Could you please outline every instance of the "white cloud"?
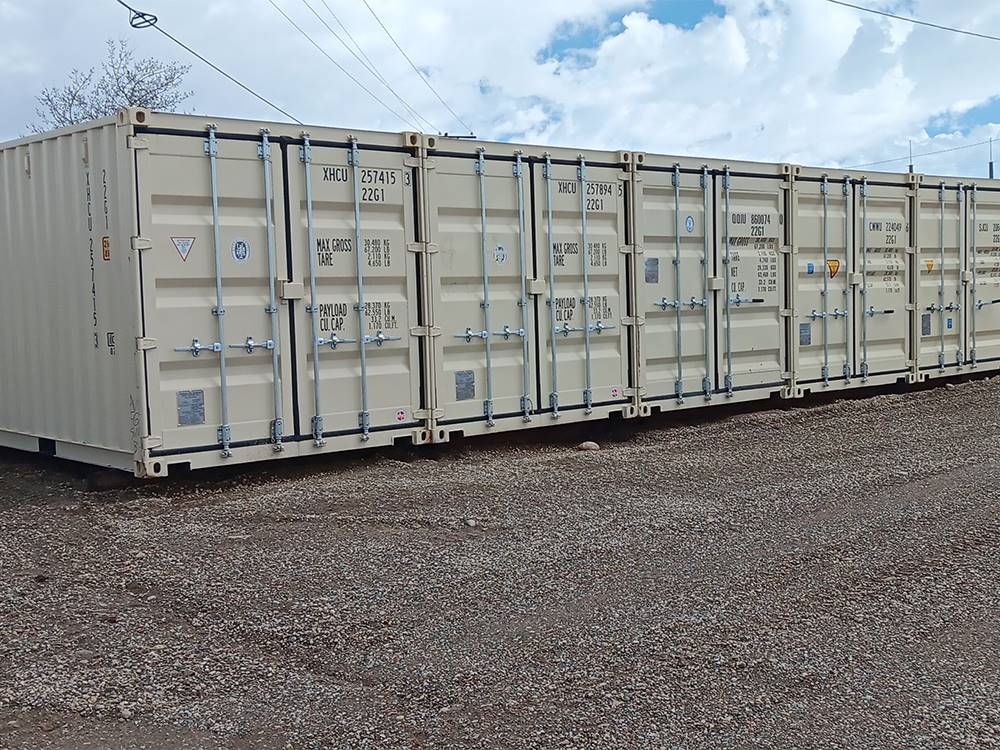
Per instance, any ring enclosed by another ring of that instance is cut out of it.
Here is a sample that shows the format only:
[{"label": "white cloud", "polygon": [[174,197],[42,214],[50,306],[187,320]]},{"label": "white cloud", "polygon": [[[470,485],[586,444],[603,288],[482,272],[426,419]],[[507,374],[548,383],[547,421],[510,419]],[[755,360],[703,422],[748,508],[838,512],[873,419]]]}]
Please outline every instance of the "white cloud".
[{"label": "white cloud", "polygon": [[[435,87],[480,136],[580,146],[776,161],[847,165],[903,155],[911,137],[918,153],[983,140],[994,132],[988,123],[955,133],[960,115],[1000,94],[1000,83],[992,73],[999,43],[959,36],[866,14],[816,0],[723,0],[723,8],[688,30],[655,19],[650,3],[634,0],[507,0],[503,2],[368,0],[420,67],[430,72]],[[360,92],[262,0],[199,2],[192,0],[132,0],[134,4],[159,15],[162,26],[307,122],[395,130],[410,129]],[[17,134],[32,115],[34,92],[64,76],[68,69],[98,63],[105,36],[129,36],[145,53],[185,60],[185,54],[153,31],[130,31],[126,13],[110,2],[97,5],[58,0],[42,5],[21,0],[0,0],[0,13],[11,41],[0,55],[0,94],[8,103],[0,117],[0,133]],[[462,129],[414,74],[361,3],[327,0],[399,93],[438,127],[454,132]],[[934,0],[868,0],[872,5],[964,28],[1000,33],[1000,4],[987,0],[941,3]],[[196,62],[189,85],[198,92],[193,105],[207,114],[273,118],[275,114]],[[277,0],[282,7],[373,89],[377,87],[299,0]],[[917,164],[924,171],[984,172],[984,150],[957,151]],[[559,58],[544,56],[560,35],[587,36],[600,41]],[[387,103],[399,109],[391,94],[381,92]],[[947,130],[929,139],[931,127]],[[324,15],[322,0],[309,0]]]}]

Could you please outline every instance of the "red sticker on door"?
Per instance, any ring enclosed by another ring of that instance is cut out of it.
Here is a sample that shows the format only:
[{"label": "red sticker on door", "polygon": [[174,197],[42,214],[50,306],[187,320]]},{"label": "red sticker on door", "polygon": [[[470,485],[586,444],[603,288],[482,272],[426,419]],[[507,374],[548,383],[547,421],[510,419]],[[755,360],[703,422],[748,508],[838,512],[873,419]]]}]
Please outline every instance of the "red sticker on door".
[{"label": "red sticker on door", "polygon": [[398,424],[406,421],[407,417],[405,410],[398,410],[395,415],[395,420]]}]

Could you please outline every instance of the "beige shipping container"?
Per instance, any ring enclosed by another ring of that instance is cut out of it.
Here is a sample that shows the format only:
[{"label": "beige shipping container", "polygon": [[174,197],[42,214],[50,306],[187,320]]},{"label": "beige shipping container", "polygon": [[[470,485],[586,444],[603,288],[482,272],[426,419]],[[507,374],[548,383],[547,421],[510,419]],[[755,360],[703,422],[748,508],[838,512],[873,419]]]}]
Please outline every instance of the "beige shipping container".
[{"label": "beige shipping container", "polygon": [[427,280],[434,337],[433,441],[446,442],[454,432],[467,435],[602,418],[617,412],[629,418],[635,414],[630,379],[629,278],[627,190],[630,186],[629,154],[573,151],[441,138],[427,153],[428,252]]},{"label": "beige shipping container", "polygon": [[4,359],[0,405],[0,444],[44,452],[149,476],[163,476],[176,464],[193,468],[428,439],[422,409],[419,278],[411,248],[417,242],[415,189],[417,137],[320,129],[309,138],[292,126],[220,121],[126,109],[118,117],[8,144],[0,150],[4,196],[3,287],[4,344],[18,356]]},{"label": "beige shipping container", "polygon": [[710,162],[640,153],[635,158],[637,260],[636,275],[636,307],[640,323],[638,382],[646,412],[702,405],[718,394],[725,401],[765,398],[784,389],[788,380],[785,299],[786,234],[785,195],[787,168],[781,165]]}]

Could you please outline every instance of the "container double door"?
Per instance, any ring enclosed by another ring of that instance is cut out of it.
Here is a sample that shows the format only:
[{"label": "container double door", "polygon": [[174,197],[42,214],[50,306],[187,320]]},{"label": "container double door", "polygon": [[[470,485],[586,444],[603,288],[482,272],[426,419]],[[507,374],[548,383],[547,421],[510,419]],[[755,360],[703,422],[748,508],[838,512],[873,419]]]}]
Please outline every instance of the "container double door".
[{"label": "container double door", "polygon": [[786,338],[782,313],[785,291],[785,195],[780,178],[733,175],[727,170],[715,171],[646,166],[639,172],[636,223],[642,251],[637,274],[637,307],[645,319],[642,336],[640,372],[646,401],[683,400],[695,396],[731,395],[757,389],[775,389],[784,385]]},{"label": "container double door", "polygon": [[163,438],[154,454],[217,449],[226,457],[238,448],[270,444],[276,452],[304,443],[322,447],[328,438],[345,436],[363,443],[374,433],[421,424],[413,417],[420,401],[417,342],[409,330],[416,324],[418,295],[413,256],[407,249],[413,237],[413,177],[402,153],[368,152],[354,144],[274,144],[264,132],[259,139],[227,137],[212,130],[204,135],[153,135],[139,158],[140,231],[150,247],[142,249],[145,361],[151,435]]},{"label": "container double door", "polygon": [[621,169],[611,166],[477,152],[459,156],[435,156],[428,177],[431,241],[434,245],[431,302],[438,335],[435,350],[435,404],[439,425],[482,423],[488,429],[505,422],[514,425],[568,413],[585,416],[600,406],[628,402],[628,335],[623,323],[628,310],[625,241],[625,183]]}]

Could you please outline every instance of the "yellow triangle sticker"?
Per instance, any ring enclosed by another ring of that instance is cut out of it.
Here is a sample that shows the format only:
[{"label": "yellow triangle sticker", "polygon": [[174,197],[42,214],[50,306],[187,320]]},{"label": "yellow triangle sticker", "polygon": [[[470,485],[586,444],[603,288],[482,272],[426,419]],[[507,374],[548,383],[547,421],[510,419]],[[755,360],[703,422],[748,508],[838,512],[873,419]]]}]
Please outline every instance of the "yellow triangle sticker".
[{"label": "yellow triangle sticker", "polygon": [[840,260],[833,259],[835,260],[828,260],[827,263],[828,268],[831,279],[835,277],[839,271],[841,264]]},{"label": "yellow triangle sticker", "polygon": [[929,259],[925,261],[928,273],[932,272],[933,270],[934,265],[934,261],[931,259]]}]

